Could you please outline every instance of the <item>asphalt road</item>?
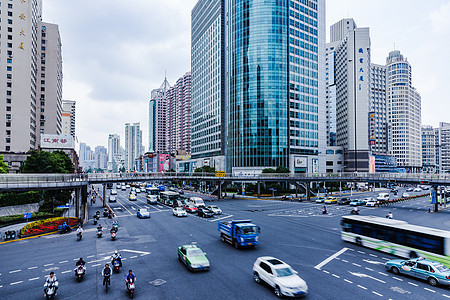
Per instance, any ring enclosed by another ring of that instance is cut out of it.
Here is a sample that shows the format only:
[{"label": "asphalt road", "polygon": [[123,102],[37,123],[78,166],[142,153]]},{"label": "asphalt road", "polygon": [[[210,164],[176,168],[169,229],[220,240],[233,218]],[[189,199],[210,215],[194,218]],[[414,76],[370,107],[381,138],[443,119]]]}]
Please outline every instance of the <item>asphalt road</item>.
[{"label": "asphalt road", "polygon": [[[170,208],[160,204],[147,205],[144,193],[138,194],[137,201],[128,201],[128,191],[118,191],[118,202],[110,204],[116,213],[120,225],[116,241],[112,241],[106,229],[102,238],[98,238],[92,221],[85,225],[83,239],[77,242],[75,233],[64,235],[57,234],[0,245],[2,261],[0,269],[0,299],[42,299],[45,275],[54,270],[60,284],[57,299],[119,299],[127,297],[124,278],[128,269],[132,269],[137,277],[135,298],[140,299],[270,299],[275,297],[271,289],[253,282],[252,275],[252,265],[257,257],[268,255],[274,256],[290,264],[309,285],[309,299],[450,299],[450,289],[445,287],[433,287],[417,279],[398,276],[386,272],[383,263],[395,257],[340,241],[340,218],[351,210],[350,206],[327,205],[329,214],[321,215],[322,204],[264,200],[231,200],[209,201],[221,207],[224,214],[211,219],[205,219],[192,215],[185,218],[174,217]],[[415,224],[447,229],[450,225],[449,210],[434,215],[427,212],[430,205],[427,197],[386,207],[376,208],[360,207],[362,215],[385,216],[390,210],[394,217]],[[253,249],[237,249],[220,241],[217,226],[217,219],[250,219],[261,228],[260,245]],[[211,263],[211,271],[191,273],[177,260],[177,246],[195,242],[207,255]],[[124,267],[119,274],[114,274],[111,279],[111,287],[107,295],[102,284],[101,269],[116,248],[122,254]],[[75,261],[82,256],[87,263],[87,273],[82,282],[78,283],[73,273]],[[148,208],[151,212],[151,219],[137,219],[136,214],[138,208]],[[108,230],[111,226],[112,220],[101,218],[101,225]],[[91,217],[101,207],[98,202],[89,208]],[[333,256],[326,264],[320,264]]]}]

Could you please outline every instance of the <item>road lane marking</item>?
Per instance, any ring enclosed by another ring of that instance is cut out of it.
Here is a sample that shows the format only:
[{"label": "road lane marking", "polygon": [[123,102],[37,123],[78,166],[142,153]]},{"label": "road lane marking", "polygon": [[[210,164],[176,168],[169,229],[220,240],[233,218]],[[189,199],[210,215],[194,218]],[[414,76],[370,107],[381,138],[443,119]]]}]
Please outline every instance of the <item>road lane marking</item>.
[{"label": "road lane marking", "polygon": [[61,272],[63,274],[71,272],[73,270],[69,270]]},{"label": "road lane marking", "polygon": [[63,261],[58,262],[61,264],[63,263],[67,263],[69,261],[67,260],[65,260]]},{"label": "road lane marking", "polygon": [[228,215],[230,216],[226,216],[219,218],[211,220],[209,221],[212,222],[213,222],[221,220],[228,218],[233,217],[233,215]]},{"label": "road lane marking", "polygon": [[78,258],[74,258],[73,261],[78,261],[79,259]]},{"label": "road lane marking", "polygon": [[389,261],[387,260],[391,260],[390,259],[383,257],[381,257],[381,259]]},{"label": "road lane marking", "polygon": [[321,270],[325,273],[328,274],[329,274],[331,273],[325,270]]},{"label": "road lane marking", "polygon": [[382,280],[371,276],[363,273],[351,272],[349,270],[349,273],[355,276],[362,278],[369,278],[377,281],[382,283],[386,283],[386,282]]},{"label": "road lane marking", "polygon": [[87,258],[91,258],[96,256],[94,255],[89,255],[91,256],[87,256]]},{"label": "road lane marking", "polygon": [[39,268],[36,266],[32,267],[29,267],[28,270]]},{"label": "road lane marking", "polygon": [[408,282],[408,284],[418,287],[418,285],[414,283],[410,282]]},{"label": "road lane marking", "polygon": [[398,278],[394,276],[391,278],[393,278],[399,281],[403,281],[403,279]]},{"label": "road lane marking", "polygon": [[365,254],[365,252],[363,251],[358,250],[357,252],[361,254]]},{"label": "road lane marking", "polygon": [[368,254],[373,257],[377,257],[377,255],[372,254]]},{"label": "road lane marking", "polygon": [[11,283],[10,284],[10,285],[14,285],[23,283],[23,281],[19,281]]},{"label": "road lane marking", "polygon": [[373,269],[366,267],[365,268],[365,269],[371,271],[375,271]]},{"label": "road lane marking", "polygon": [[346,281],[348,283],[353,284],[353,282],[349,280],[345,279],[343,280]]},{"label": "road lane marking", "polygon": [[8,272],[11,273],[9,274],[16,273],[21,271],[23,270],[15,270],[13,271]]},{"label": "road lane marking", "polygon": [[382,272],[378,272],[378,274],[385,276],[387,276],[389,275]]},{"label": "road lane marking", "polygon": [[51,264],[45,264],[44,267],[51,266],[55,264],[53,263],[49,263]]},{"label": "road lane marking", "polygon": [[128,258],[122,258],[122,261],[126,260]]},{"label": "road lane marking", "polygon": [[129,258],[134,259],[132,258],[137,258],[139,256],[132,256]]},{"label": "road lane marking", "polygon": [[96,265],[92,265],[92,267],[96,267],[102,265],[100,264],[94,264]]},{"label": "road lane marking", "polygon": [[356,266],[361,267],[361,265],[355,263],[351,263]]},{"label": "road lane marking", "polygon": [[30,281],[38,280],[40,278],[38,277],[34,277],[36,278],[27,279]]},{"label": "road lane marking", "polygon": [[339,278],[341,277],[335,274],[333,274],[331,275],[337,278]]},{"label": "road lane marking", "polygon": [[[450,296],[445,294],[441,294],[445,297],[450,298]],[[0,287],[1,287],[1,286],[0,285]]]},{"label": "road lane marking", "polygon": [[346,260],[342,259],[342,261],[348,263],[348,261]]},{"label": "road lane marking", "polygon": [[428,288],[424,288],[426,290],[434,293],[437,292]]},{"label": "road lane marking", "polygon": [[383,295],[378,293],[374,291],[372,291],[372,293],[381,297],[383,297]]},{"label": "road lane marking", "polygon": [[348,248],[344,248],[342,249],[328,258],[323,261],[314,267],[315,268],[319,270],[325,265],[343,253],[347,250],[348,250]]},{"label": "road lane marking", "polygon": [[151,252],[147,252],[134,250],[123,249],[119,251],[122,252],[129,252],[139,254],[143,254],[147,255],[152,253]]},{"label": "road lane marking", "polygon": [[367,288],[363,286],[359,285],[356,285],[359,287],[365,290],[367,290]]},{"label": "road lane marking", "polygon": [[132,215],[134,214],[130,212],[121,202],[117,200],[117,204],[118,203],[131,215]]}]

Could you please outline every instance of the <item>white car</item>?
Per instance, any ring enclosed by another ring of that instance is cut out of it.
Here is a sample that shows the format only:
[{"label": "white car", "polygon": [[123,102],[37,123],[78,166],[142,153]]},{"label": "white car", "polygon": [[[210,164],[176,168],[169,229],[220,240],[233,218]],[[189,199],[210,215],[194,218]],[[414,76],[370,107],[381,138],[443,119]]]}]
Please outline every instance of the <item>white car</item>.
[{"label": "white car", "polygon": [[116,196],[112,195],[110,196],[109,197],[109,202],[116,202]]},{"label": "white car", "polygon": [[125,191],[126,190],[126,186],[124,184],[121,188],[122,191]]},{"label": "white car", "polygon": [[140,193],[141,191],[141,189],[140,188],[136,188],[135,191],[136,193]]},{"label": "white car", "polygon": [[130,185],[128,184],[125,185],[126,188],[130,188]]},{"label": "white car", "polygon": [[253,278],[255,282],[260,283],[263,281],[273,288],[275,294],[279,297],[287,296],[292,297],[305,296],[308,292],[308,287],[305,281],[298,276],[298,272],[294,271],[289,265],[278,259],[273,257],[266,256],[257,258],[253,265]]},{"label": "white car", "polygon": [[414,189],[413,192],[422,192],[422,189],[417,187],[417,188]]},{"label": "white car", "polygon": [[157,204],[158,198],[156,195],[152,195],[148,194],[147,197],[147,203],[150,204]]},{"label": "white car", "polygon": [[405,192],[405,193],[402,194],[402,197],[405,198],[410,197],[410,194],[409,194]]},{"label": "white car", "polygon": [[360,199],[366,204],[367,204],[367,202],[375,200],[374,199],[369,197],[367,198]]},{"label": "white car", "polygon": [[173,215],[179,217],[187,216],[187,213],[185,209],[181,207],[176,207],[171,211],[173,211]]},{"label": "white car", "polygon": [[117,195],[117,191],[118,190],[115,189],[111,190],[111,195]]},{"label": "white car", "polygon": [[377,200],[371,199],[366,202],[366,206],[370,207],[374,207],[377,206],[378,202]]},{"label": "white car", "polygon": [[139,208],[141,209],[138,209],[137,213],[137,217],[140,218],[150,218],[150,214],[149,210],[148,210],[144,208]]},{"label": "white car", "polygon": [[211,205],[206,208],[210,209],[215,215],[219,215],[222,214],[222,210],[216,206],[215,205]]}]

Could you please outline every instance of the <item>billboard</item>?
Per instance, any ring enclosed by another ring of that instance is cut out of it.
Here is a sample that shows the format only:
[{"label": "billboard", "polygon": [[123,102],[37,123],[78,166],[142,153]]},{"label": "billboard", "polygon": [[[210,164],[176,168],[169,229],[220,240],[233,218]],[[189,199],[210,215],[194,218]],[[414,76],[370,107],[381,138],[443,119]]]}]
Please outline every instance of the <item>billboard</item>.
[{"label": "billboard", "polygon": [[74,138],[70,135],[58,135],[46,134],[42,134],[41,137],[40,143],[40,147],[44,149],[74,149]]},{"label": "billboard", "polygon": [[376,169],[375,166],[376,166],[375,162],[376,162],[375,156],[370,156],[369,159],[369,173],[375,173]]},{"label": "billboard", "polygon": [[303,167],[301,168],[306,168],[307,166],[307,157],[294,157],[294,167],[298,168]]},{"label": "billboard", "polygon": [[376,133],[375,116],[375,112],[369,112],[369,137],[370,145],[375,145],[376,143]]},{"label": "billboard", "polygon": [[169,170],[170,168],[170,154],[159,154],[158,167],[158,172],[165,172]]},{"label": "billboard", "polygon": [[313,173],[317,173],[319,172],[318,159],[312,159],[312,171]]}]

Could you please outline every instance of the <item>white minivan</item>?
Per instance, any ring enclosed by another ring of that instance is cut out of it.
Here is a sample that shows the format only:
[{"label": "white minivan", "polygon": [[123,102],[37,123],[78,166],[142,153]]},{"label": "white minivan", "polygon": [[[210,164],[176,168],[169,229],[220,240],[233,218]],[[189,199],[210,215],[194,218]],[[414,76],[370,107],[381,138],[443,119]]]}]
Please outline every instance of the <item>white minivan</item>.
[{"label": "white minivan", "polygon": [[189,202],[198,208],[201,207],[205,207],[205,204],[202,198],[200,197],[191,197],[189,200]]},{"label": "white minivan", "polygon": [[379,193],[377,197],[377,200],[381,202],[388,201],[389,199],[389,193]]}]

